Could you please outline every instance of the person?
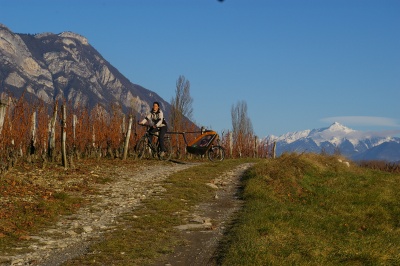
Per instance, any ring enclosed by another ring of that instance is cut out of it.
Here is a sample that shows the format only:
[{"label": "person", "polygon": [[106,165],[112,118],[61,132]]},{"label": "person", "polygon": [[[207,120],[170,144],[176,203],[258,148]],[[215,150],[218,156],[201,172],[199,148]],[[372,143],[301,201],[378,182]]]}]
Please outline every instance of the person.
[{"label": "person", "polygon": [[166,151],[164,143],[164,137],[167,131],[167,124],[164,118],[164,114],[160,108],[160,106],[159,102],[153,102],[153,107],[151,111],[139,124],[144,125],[147,123],[152,126],[149,130],[149,132],[153,134],[157,132],[159,132],[159,138],[160,152],[161,150],[160,156],[164,156],[164,155]]}]

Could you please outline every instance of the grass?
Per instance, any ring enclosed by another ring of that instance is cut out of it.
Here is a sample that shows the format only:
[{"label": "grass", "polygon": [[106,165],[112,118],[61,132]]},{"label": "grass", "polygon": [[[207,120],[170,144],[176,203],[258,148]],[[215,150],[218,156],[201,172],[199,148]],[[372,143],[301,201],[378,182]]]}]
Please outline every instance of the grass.
[{"label": "grass", "polygon": [[[400,265],[400,193],[398,186],[400,179],[399,173],[390,173],[374,169],[360,167],[353,164],[349,167],[338,161],[338,157],[313,154],[285,154],[274,160],[251,160],[258,164],[245,173],[242,194],[245,204],[224,237],[218,253],[219,265]],[[66,265],[142,265],[151,264],[161,255],[172,252],[175,246],[183,241],[175,234],[174,226],[179,225],[196,204],[212,199],[214,192],[206,184],[220,174],[233,168],[246,160],[227,160],[220,163],[206,163],[174,174],[165,181],[166,192],[147,198],[139,209],[119,217],[117,226],[91,247],[87,255],[69,261]],[[100,166],[95,162],[78,166],[76,170],[60,171],[60,167],[50,168],[43,172],[28,167],[14,170],[1,180],[0,201],[1,205],[0,220],[0,249],[4,254],[31,234],[47,224],[55,221],[60,214],[73,212],[86,201],[78,196],[94,192],[89,184],[96,183],[113,182],[113,168],[122,165],[132,171],[143,163],[150,164],[160,162],[113,161],[104,161]],[[44,187],[28,180],[36,180],[35,174],[67,184],[61,192]],[[107,180],[100,178],[106,172]]]},{"label": "grass", "polygon": [[245,205],[224,240],[219,253],[219,264],[224,265],[400,265],[400,191],[398,187],[400,175],[358,167],[353,165],[349,168],[338,161],[337,157],[312,154],[286,154],[275,160],[264,161],[245,174],[243,195]]}]

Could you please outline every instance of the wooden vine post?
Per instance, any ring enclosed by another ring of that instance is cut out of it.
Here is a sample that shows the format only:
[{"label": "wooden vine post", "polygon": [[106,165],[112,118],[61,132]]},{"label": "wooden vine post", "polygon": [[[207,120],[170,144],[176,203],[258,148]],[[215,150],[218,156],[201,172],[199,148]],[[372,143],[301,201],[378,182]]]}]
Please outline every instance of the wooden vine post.
[{"label": "wooden vine post", "polygon": [[230,158],[233,158],[233,136],[232,132],[229,132],[229,138],[228,136],[229,140],[229,152]]},{"label": "wooden vine post", "polygon": [[54,106],[53,115],[49,124],[49,137],[48,152],[48,156],[52,162],[53,160],[54,162],[55,150],[55,140],[56,124],[58,107],[58,103],[56,102]]},{"label": "wooden vine post", "polygon": [[3,103],[0,100],[0,135],[3,127],[5,116],[6,115],[7,105]]},{"label": "wooden vine post", "polygon": [[131,114],[129,117],[128,128],[126,134],[124,146],[123,160],[126,160],[128,152],[129,143],[131,132],[132,125],[133,121],[133,118]]},{"label": "wooden vine post", "polygon": [[73,138],[74,147],[75,149],[76,143],[76,125],[78,122],[77,116],[74,113],[72,121]]},{"label": "wooden vine post", "polygon": [[258,158],[258,138],[256,135],[254,138],[254,147],[253,158]]},{"label": "wooden vine post", "polygon": [[30,150],[29,154],[32,155],[35,153],[36,145],[36,130],[37,114],[35,110],[32,114],[31,119],[31,137],[30,146]]},{"label": "wooden vine post", "polygon": [[277,158],[276,157],[276,141],[273,143],[272,154],[273,159]]},{"label": "wooden vine post", "polygon": [[67,120],[66,111],[66,106],[64,105],[62,105],[62,112],[61,131],[61,136],[62,134],[61,140],[61,144],[62,160],[62,164],[66,169],[68,166],[67,158],[66,145],[66,118]]}]

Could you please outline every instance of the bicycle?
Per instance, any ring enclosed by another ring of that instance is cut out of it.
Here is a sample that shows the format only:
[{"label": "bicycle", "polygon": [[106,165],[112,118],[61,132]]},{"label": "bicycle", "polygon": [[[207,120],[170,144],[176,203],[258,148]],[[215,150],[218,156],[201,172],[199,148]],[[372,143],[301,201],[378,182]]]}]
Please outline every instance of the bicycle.
[{"label": "bicycle", "polygon": [[[156,157],[161,160],[170,160],[172,156],[172,147],[169,135],[164,136],[164,145],[166,150],[161,157],[161,152],[159,144],[159,132],[151,133],[149,130],[151,126],[139,124],[139,125],[147,127],[145,134],[140,138],[136,147],[136,151],[139,159],[143,159],[156,158]],[[156,140],[153,139],[156,138]]]}]

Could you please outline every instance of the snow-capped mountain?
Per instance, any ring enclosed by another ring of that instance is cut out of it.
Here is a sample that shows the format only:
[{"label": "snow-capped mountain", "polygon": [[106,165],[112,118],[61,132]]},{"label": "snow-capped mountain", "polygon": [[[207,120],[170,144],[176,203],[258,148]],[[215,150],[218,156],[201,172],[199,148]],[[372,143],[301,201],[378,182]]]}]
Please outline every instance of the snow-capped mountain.
[{"label": "snow-capped mountain", "polygon": [[269,143],[276,142],[277,146],[276,153],[279,155],[284,152],[314,152],[319,153],[323,151],[330,154],[337,152],[353,160],[375,160],[400,161],[400,138],[396,137],[378,137],[370,132],[358,131],[347,127],[337,122],[326,128],[324,128],[287,133],[278,137],[271,135],[266,138]]}]

